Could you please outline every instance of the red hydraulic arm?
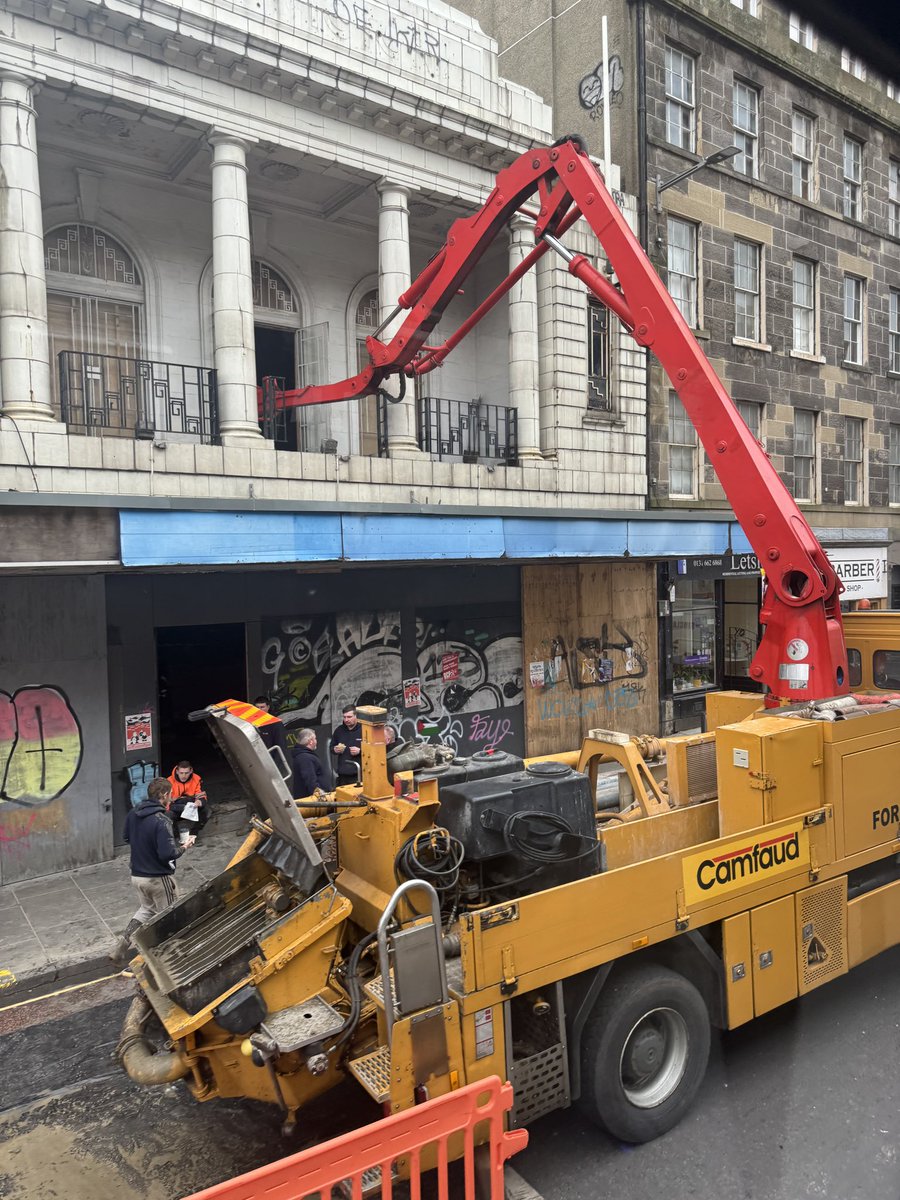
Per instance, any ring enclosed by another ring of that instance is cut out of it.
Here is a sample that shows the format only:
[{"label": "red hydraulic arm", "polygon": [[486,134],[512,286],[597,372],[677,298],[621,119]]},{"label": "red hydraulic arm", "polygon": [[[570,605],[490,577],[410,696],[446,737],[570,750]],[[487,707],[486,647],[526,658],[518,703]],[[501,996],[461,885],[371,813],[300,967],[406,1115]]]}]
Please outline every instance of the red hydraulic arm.
[{"label": "red hydraulic arm", "polygon": [[[545,149],[528,152],[498,174],[495,186],[481,210],[452,224],[445,244],[398,301],[398,307],[382,328],[401,311],[409,313],[387,343],[368,338],[369,365],[359,374],[341,382],[284,393],[285,404],[303,405],[344,400],[374,392],[392,375],[410,377],[430,371],[541,256],[552,248],[567,261],[569,271],[618,317],[639,345],[652,348],[682,401],[737,518],[764,569],[767,579],[760,621],[766,627],[750,669],[751,676],[770,689],[769,705],[832,697],[848,693],[847,659],[839,606],[840,581],[810,527],[757,440],[751,434],[589,158],[581,139],[572,137]],[[426,338],[496,235],[532,196],[538,205],[525,212],[535,218],[535,249],[441,347],[427,347]],[[583,215],[599,240],[620,284],[617,288],[582,255],[570,253],[558,239]]]}]

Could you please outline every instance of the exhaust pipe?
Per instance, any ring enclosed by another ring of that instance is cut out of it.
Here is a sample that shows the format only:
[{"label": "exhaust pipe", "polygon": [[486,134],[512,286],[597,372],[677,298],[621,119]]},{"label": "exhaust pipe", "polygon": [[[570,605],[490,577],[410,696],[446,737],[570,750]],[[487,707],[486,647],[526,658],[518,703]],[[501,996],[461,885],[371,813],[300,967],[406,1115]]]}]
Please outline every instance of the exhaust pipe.
[{"label": "exhaust pipe", "polygon": [[142,1085],[159,1085],[173,1082],[184,1077],[190,1071],[190,1064],[180,1051],[154,1051],[145,1038],[142,1027],[151,1013],[149,1001],[142,994],[133,1000],[123,1024],[121,1038],[116,1052],[124,1069],[131,1079]]}]

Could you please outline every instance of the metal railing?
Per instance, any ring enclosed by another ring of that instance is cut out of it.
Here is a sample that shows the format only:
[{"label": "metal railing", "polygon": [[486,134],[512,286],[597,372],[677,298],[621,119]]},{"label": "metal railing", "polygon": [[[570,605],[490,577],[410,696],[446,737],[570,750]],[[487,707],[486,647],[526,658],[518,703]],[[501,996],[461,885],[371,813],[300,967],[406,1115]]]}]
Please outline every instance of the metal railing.
[{"label": "metal railing", "polygon": [[61,351],[58,356],[61,418],[72,432],[90,433],[109,433],[150,439],[159,434],[180,434],[192,436],[204,443],[214,443],[218,437],[216,371],[208,368],[74,351]]},{"label": "metal railing", "polygon": [[430,397],[420,397],[417,403],[417,419],[419,448],[439,458],[472,463],[485,461],[513,465],[518,461],[517,425],[517,411],[512,408],[486,404],[479,400],[459,401]]}]

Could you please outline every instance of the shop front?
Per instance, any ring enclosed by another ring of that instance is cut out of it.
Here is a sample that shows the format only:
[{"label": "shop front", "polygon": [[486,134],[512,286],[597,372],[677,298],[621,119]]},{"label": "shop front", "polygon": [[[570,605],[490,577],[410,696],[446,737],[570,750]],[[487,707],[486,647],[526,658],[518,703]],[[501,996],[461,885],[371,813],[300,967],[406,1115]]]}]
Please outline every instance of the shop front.
[{"label": "shop front", "polygon": [[668,725],[672,733],[703,727],[706,693],[720,688],[758,691],[760,686],[750,679],[749,667],[760,640],[759,611],[761,592],[761,574],[758,560],[753,553],[727,553],[720,555],[668,560],[661,569],[660,610],[665,674],[662,683]]}]

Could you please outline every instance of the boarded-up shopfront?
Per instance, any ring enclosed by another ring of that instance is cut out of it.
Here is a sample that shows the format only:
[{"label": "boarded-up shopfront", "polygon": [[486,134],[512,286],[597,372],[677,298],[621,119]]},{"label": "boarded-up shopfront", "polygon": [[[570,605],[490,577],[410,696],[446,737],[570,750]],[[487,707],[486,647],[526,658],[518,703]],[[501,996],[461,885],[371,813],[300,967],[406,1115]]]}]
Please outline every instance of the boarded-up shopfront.
[{"label": "boarded-up shopfront", "polygon": [[603,727],[633,734],[659,731],[658,642],[655,564],[617,562],[596,564],[563,564],[522,568],[522,603],[527,750],[532,755],[577,748],[590,728]]}]

